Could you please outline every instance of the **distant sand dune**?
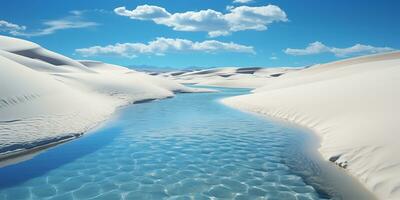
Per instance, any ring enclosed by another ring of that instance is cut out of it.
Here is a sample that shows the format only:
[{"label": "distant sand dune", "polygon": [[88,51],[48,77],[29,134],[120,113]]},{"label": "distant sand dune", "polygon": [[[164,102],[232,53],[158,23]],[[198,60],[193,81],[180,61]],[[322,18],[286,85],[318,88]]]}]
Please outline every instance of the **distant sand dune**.
[{"label": "distant sand dune", "polygon": [[161,73],[157,76],[166,77],[181,83],[187,83],[199,85],[214,86],[230,87],[243,88],[256,88],[265,85],[267,82],[276,77],[299,70],[300,68],[290,68],[286,67],[278,68],[271,68],[249,67],[245,68],[229,67],[223,67],[225,68],[220,68],[201,70],[193,71],[189,72],[181,71]]}]

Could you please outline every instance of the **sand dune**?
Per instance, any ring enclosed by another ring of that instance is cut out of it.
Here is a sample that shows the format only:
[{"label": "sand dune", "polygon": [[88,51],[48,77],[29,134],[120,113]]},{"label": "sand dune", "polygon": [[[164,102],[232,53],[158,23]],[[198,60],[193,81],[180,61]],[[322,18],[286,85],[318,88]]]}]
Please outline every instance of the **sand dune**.
[{"label": "sand dune", "polygon": [[166,77],[173,80],[177,81],[181,83],[187,83],[199,85],[214,86],[230,87],[239,88],[256,88],[264,85],[268,82],[275,78],[285,74],[299,70],[299,68],[290,68],[286,67],[276,68],[268,68],[250,67],[246,68],[230,67],[223,68],[218,68],[201,70],[191,71],[192,72],[178,71],[170,72],[158,74],[158,76]]},{"label": "sand dune", "polygon": [[400,158],[397,154],[400,150],[399,132],[400,126],[397,114],[400,110],[399,104],[400,100],[400,52],[368,56],[315,66],[287,74],[274,79],[262,87],[255,89],[252,94],[229,98],[222,100],[225,104],[245,110],[271,116],[285,119],[312,129],[321,137],[321,143],[320,152],[326,159],[336,163],[347,170],[350,174],[354,176],[381,199],[400,199]]},{"label": "sand dune", "polygon": [[309,128],[316,132],[321,138],[320,152],[326,158],[349,172],[381,199],[400,199],[400,157],[396,155],[400,150],[398,114],[400,110],[400,52],[360,57],[303,68],[259,68],[255,67],[243,68],[231,67],[191,71],[179,71],[162,73],[152,76],[120,66],[94,61],[78,61],[47,50],[32,42],[8,37],[0,36],[0,157],[28,150],[37,146],[78,137],[109,117],[117,107],[136,102],[171,97],[177,92],[205,92],[210,90],[189,88],[176,82],[215,86],[255,88],[251,94],[223,99],[223,103],[241,109],[287,120]]},{"label": "sand dune", "polygon": [[124,67],[93,61],[77,61],[45,49],[31,42],[10,37],[0,36],[0,157],[29,149],[52,142],[76,137],[108,118],[114,112],[117,107],[131,103],[147,100],[164,98],[173,96],[175,92],[201,92],[206,90],[188,88],[173,81],[147,75]]}]

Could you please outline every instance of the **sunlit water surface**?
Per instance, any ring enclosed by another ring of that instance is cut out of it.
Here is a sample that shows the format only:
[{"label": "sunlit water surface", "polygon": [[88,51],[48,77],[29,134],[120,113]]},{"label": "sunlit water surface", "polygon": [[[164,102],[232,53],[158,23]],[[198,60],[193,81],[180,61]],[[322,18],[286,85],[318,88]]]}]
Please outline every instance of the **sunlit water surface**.
[{"label": "sunlit water surface", "polygon": [[36,156],[32,159],[13,165],[0,168],[0,199],[16,200],[21,199],[135,199],[286,199],[318,199],[343,198],[341,192],[322,175],[326,164],[311,152],[316,152],[316,142],[312,135],[300,129],[228,108],[219,103],[218,99],[247,92],[242,89],[221,89],[221,93],[195,94],[181,94],[171,99],[134,105],[121,109],[118,115],[103,127],[77,140],[58,146]]}]

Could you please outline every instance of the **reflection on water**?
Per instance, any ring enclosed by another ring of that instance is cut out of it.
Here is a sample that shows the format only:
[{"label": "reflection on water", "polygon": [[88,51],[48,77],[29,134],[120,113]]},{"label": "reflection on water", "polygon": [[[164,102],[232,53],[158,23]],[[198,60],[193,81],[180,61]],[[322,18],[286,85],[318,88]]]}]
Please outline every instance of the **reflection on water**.
[{"label": "reflection on water", "polygon": [[[0,169],[0,199],[16,200],[21,199],[145,199],[315,199],[346,198],[346,194],[330,178],[330,173],[337,177],[347,177],[336,170],[330,170],[318,157],[309,152],[311,148],[315,154],[315,139],[300,129],[270,121],[225,107],[217,102],[219,98],[243,93],[247,90],[233,89],[224,89],[221,93],[179,95],[175,98],[151,103],[134,105],[123,109],[117,118],[101,129],[80,139],[49,150],[27,161]],[[353,197],[359,198],[357,189]]]}]

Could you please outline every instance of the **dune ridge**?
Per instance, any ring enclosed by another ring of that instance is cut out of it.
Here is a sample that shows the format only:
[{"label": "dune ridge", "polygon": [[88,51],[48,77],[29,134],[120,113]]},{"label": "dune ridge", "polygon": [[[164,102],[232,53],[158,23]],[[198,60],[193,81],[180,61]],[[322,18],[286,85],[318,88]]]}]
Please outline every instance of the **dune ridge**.
[{"label": "dune ridge", "polygon": [[399,132],[400,126],[397,114],[400,110],[400,51],[390,53],[354,58],[336,62],[312,66],[268,80],[264,85],[253,90],[251,94],[227,98],[222,100],[224,104],[243,110],[287,120],[312,129],[321,139],[320,152],[325,159],[335,163],[356,178],[380,199],[386,199],[391,200],[400,199],[400,157],[396,155],[400,150]]},{"label": "dune ridge", "polygon": [[4,36],[0,36],[0,158],[48,143],[76,137],[89,130],[109,117],[118,107],[132,103],[171,97],[178,92],[205,92],[209,90],[189,88],[173,81],[151,76],[123,67],[95,61],[78,61],[45,49],[37,44],[24,40]]},{"label": "dune ridge", "polygon": [[271,81],[275,78],[280,76],[284,74],[290,73],[303,69],[301,68],[281,67],[271,68],[249,67],[244,68],[234,67],[223,67],[219,68],[207,69],[202,70],[190,71],[176,71],[161,73],[156,76],[168,78],[176,81],[182,83],[209,86],[231,87],[234,88],[255,88],[260,87]]}]

